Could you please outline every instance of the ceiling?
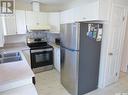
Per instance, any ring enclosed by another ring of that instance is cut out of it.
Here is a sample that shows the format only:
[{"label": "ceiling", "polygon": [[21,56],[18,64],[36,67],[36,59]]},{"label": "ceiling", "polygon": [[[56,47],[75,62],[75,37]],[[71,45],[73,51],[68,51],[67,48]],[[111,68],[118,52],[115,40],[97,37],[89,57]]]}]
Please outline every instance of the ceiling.
[{"label": "ceiling", "polygon": [[[96,1],[98,0],[16,0],[17,2],[17,10],[19,6],[19,9],[24,9],[22,8],[30,10],[28,9],[32,10],[31,9],[32,4],[31,6],[32,1],[39,1],[41,3],[40,7],[41,11],[45,11],[46,13],[46,11],[51,12],[57,11],[55,12],[61,11],[75,7],[83,5],[87,3]],[[21,3],[23,3],[23,4],[27,6],[25,7],[23,7]]]},{"label": "ceiling", "polygon": [[[73,1],[78,1],[76,0],[38,0],[39,2],[45,4],[49,5],[53,5],[64,4],[69,3]],[[32,2],[34,0],[24,0],[27,2]]]}]

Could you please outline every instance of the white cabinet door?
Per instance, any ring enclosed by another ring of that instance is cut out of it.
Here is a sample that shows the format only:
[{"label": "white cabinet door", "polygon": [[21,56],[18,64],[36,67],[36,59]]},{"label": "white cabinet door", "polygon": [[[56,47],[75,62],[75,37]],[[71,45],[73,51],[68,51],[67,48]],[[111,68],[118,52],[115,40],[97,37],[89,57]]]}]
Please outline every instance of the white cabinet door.
[{"label": "white cabinet door", "polygon": [[75,10],[75,19],[76,23],[78,21],[85,21],[94,20],[98,20],[99,18],[98,19],[99,13],[99,2],[94,2],[92,3],[86,4],[85,6],[81,6],[77,8],[73,9]]},{"label": "white cabinet door", "polygon": [[50,26],[50,31],[54,33],[60,33],[60,14],[58,13],[49,13],[48,16],[48,23]]},{"label": "white cabinet door", "polygon": [[60,72],[60,48],[54,48],[54,65],[56,70]]},{"label": "white cabinet door", "polygon": [[4,22],[6,30],[5,33],[5,35],[16,35],[17,33],[16,23],[16,19],[15,15],[8,15],[10,16],[5,16],[5,22]]},{"label": "white cabinet door", "polygon": [[26,34],[27,30],[26,32],[26,28],[25,15],[25,11],[17,10],[16,13],[16,22],[17,30],[17,34]]},{"label": "white cabinet door", "polygon": [[3,17],[0,17],[0,47],[3,47],[4,43],[4,30],[3,21]]},{"label": "white cabinet door", "polygon": [[98,0],[95,2],[91,3],[84,5],[86,6],[81,6],[74,8],[61,12],[61,24],[67,23],[71,23],[76,22],[83,21],[98,20],[99,20],[99,4]]},{"label": "white cabinet door", "polygon": [[23,11],[17,10],[15,15],[9,15],[4,17],[4,29],[5,27],[4,31],[4,35],[11,35],[22,34],[26,34],[26,28],[25,15],[25,11]]},{"label": "white cabinet door", "polygon": [[[0,47],[3,47],[4,43],[4,36],[3,32],[0,32]],[[1,25],[1,21],[0,24]],[[1,27],[2,26],[0,26],[0,27]]]},{"label": "white cabinet door", "polygon": [[110,18],[110,16],[112,5],[113,0],[99,0],[99,19],[101,20],[108,21]]},{"label": "white cabinet door", "polygon": [[111,22],[111,28],[110,32],[109,36],[110,34],[110,39],[111,39],[109,44],[108,55],[106,70],[105,81],[106,79],[105,84],[106,85],[108,85],[117,81],[119,77],[121,64],[121,58],[123,46],[124,38],[125,30],[124,32],[126,21],[124,20],[125,14],[125,9],[123,7],[117,6],[114,5],[112,11],[111,20],[110,24]]},{"label": "white cabinet door", "polygon": [[31,65],[30,54],[30,50],[24,50],[22,51],[29,65],[30,63]]},{"label": "white cabinet door", "polygon": [[75,18],[73,17],[75,17],[74,12],[75,10],[73,9],[75,8],[71,9],[61,12],[60,17],[61,15],[61,19],[60,23],[62,24],[67,23],[71,23],[75,22]]},{"label": "white cabinet door", "polygon": [[95,1],[88,3],[87,3],[83,6],[84,5],[80,6],[79,6],[75,8],[74,8],[61,12],[61,24],[68,23],[78,22],[83,21],[91,21],[96,20],[100,21],[98,20],[102,21],[100,20],[104,21],[109,19],[110,12],[112,3],[112,0],[95,0]]}]

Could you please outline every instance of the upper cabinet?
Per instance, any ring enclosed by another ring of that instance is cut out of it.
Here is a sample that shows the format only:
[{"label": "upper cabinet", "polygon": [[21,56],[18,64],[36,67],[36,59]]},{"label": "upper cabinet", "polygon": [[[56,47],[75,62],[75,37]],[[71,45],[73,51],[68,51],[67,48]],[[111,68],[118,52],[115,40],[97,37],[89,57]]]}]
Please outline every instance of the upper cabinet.
[{"label": "upper cabinet", "polygon": [[109,11],[111,7],[111,4],[112,0],[94,0],[93,2],[85,4],[84,6],[79,6],[75,8],[74,8],[61,12],[61,24],[66,23],[78,22],[83,21],[94,21],[92,20],[101,21],[105,21],[109,19],[109,15],[110,11]]},{"label": "upper cabinet", "polygon": [[75,14],[75,9],[73,9],[75,8],[64,11],[60,13],[60,22],[61,24],[66,23],[71,23],[75,22],[75,18],[74,20],[75,17],[74,12]]},{"label": "upper cabinet", "polygon": [[26,26],[25,15],[25,11],[19,10],[17,10],[16,13],[16,22],[17,30],[17,34],[26,34],[27,30],[26,32]]},{"label": "upper cabinet", "polygon": [[26,34],[27,30],[26,32],[26,26],[25,15],[25,11],[17,10],[16,9],[16,13],[13,15],[4,16],[4,22],[3,20],[4,26],[4,31],[5,29],[4,34],[5,35],[11,35],[22,34]]},{"label": "upper cabinet", "polygon": [[50,31],[53,33],[60,33],[60,13],[56,13],[58,12],[54,13],[48,13],[48,23],[50,26]]},{"label": "upper cabinet", "polygon": [[96,20],[100,18],[98,18],[99,14],[98,16],[99,11],[98,8],[99,8],[98,4],[99,6],[98,2],[95,2],[87,4],[85,6],[81,6],[74,9],[75,10],[74,13],[74,17],[75,21],[81,21],[92,20]]},{"label": "upper cabinet", "polygon": [[16,11],[14,15],[9,15],[4,17],[4,22],[3,20],[4,26],[4,35],[12,35],[21,34],[25,34],[27,33],[27,29],[29,30],[30,27],[31,29],[36,27],[37,28],[39,29],[41,26],[41,28],[43,27],[44,29],[48,29],[49,27],[50,31],[50,32],[55,33],[59,33],[60,31],[60,13],[54,12],[56,13],[50,13],[40,12],[26,11],[20,10],[16,10]]},{"label": "upper cabinet", "polygon": [[17,34],[16,21],[15,17],[16,19],[15,15],[9,15],[4,17],[4,22],[5,30],[4,35],[13,35]]}]

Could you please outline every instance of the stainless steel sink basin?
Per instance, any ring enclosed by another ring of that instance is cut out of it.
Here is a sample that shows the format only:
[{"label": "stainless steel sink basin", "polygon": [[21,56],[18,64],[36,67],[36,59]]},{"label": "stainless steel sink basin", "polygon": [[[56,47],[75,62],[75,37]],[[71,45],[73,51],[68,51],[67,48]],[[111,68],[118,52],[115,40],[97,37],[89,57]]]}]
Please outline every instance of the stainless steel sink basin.
[{"label": "stainless steel sink basin", "polygon": [[20,53],[18,52],[14,53],[8,53],[0,54],[0,58],[9,57],[15,57],[20,55]]},{"label": "stainless steel sink basin", "polygon": [[16,53],[8,53],[0,54],[0,64],[11,62],[21,61],[22,60],[21,56],[19,52],[14,52]]}]

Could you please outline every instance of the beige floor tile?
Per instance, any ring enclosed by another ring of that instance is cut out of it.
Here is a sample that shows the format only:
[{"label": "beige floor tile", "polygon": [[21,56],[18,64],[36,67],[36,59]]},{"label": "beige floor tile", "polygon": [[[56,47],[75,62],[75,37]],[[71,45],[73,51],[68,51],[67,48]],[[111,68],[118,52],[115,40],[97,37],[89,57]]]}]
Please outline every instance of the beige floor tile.
[{"label": "beige floor tile", "polygon": [[[36,85],[37,91],[39,95],[70,95],[64,88],[61,84],[60,81],[60,77],[59,73],[55,70],[50,70],[52,71],[48,71],[36,74]],[[115,95],[117,93],[123,92],[127,92],[128,94],[128,75],[127,75],[123,73],[121,73],[121,75],[120,80],[116,83],[109,86],[104,89],[98,89],[87,94],[84,95]]]}]

